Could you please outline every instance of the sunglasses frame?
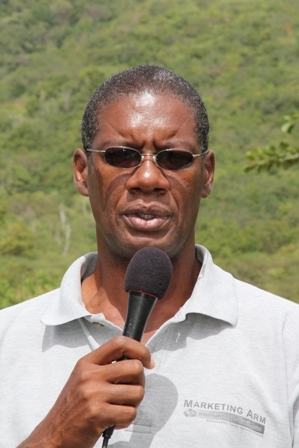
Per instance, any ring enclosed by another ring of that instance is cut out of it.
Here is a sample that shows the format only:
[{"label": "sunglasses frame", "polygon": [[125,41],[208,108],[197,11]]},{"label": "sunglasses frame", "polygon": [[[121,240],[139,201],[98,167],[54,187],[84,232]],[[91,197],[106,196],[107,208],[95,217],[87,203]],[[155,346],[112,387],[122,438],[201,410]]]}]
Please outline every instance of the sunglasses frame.
[{"label": "sunglasses frame", "polygon": [[[88,148],[85,152],[92,152],[99,153],[104,155],[105,162],[110,166],[121,169],[133,169],[141,166],[144,160],[144,157],[152,157],[154,162],[157,167],[164,170],[173,171],[178,171],[186,169],[190,167],[193,163],[195,158],[203,156],[208,152],[206,151],[199,154],[194,154],[190,151],[186,150],[175,149],[171,149],[171,148],[159,151],[157,154],[142,154],[141,152],[134,148],[123,146],[114,146],[108,148],[104,150],[99,150]],[[134,166],[128,167],[116,166],[111,164],[107,161],[106,156],[107,151],[113,149],[113,148],[118,149],[124,149],[132,151],[136,153],[141,158],[138,164]],[[159,161],[157,161],[157,157],[165,152],[169,152],[176,153],[174,152],[186,153],[190,156],[192,156],[192,160],[188,165],[181,168],[175,169],[164,168],[159,165]]]}]

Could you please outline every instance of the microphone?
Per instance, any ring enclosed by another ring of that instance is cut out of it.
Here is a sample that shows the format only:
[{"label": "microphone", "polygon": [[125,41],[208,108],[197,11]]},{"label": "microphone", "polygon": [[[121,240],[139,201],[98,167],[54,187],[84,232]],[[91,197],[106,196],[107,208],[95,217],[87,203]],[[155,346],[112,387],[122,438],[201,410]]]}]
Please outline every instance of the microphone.
[{"label": "microphone", "polygon": [[135,253],[128,266],[125,277],[125,291],[129,292],[127,315],[123,332],[123,335],[139,341],[142,339],[143,333],[150,314],[157,300],[162,299],[167,291],[172,275],[172,264],[167,254],[161,250],[153,247],[146,247]]},{"label": "microphone", "polygon": [[[154,247],[145,247],[136,252],[129,262],[125,276],[125,291],[129,292],[128,301],[128,307],[126,319],[123,332],[123,335],[139,341],[141,341],[148,319],[156,302],[164,297],[170,283],[172,275],[172,264],[167,254],[163,251]],[[108,447],[108,442],[114,430],[114,425],[103,432],[103,443],[102,448]]]}]

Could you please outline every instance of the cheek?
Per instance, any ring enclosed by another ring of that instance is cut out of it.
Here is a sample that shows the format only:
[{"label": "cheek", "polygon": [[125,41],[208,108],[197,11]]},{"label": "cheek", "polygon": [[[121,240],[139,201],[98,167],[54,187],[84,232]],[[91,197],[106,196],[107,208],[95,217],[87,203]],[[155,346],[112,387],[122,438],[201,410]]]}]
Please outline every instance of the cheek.
[{"label": "cheek", "polygon": [[203,183],[202,178],[199,173],[198,175],[189,176],[185,175],[183,179],[182,186],[183,186],[181,195],[183,200],[186,207],[190,207],[190,205],[199,203],[200,201],[202,190]]},{"label": "cheek", "polygon": [[115,205],[117,196],[119,196],[121,187],[123,189],[123,184],[122,180],[117,177],[113,171],[114,170],[109,170],[109,167],[104,167],[104,166],[100,169],[96,167],[92,166],[88,180],[88,187],[90,199],[91,203],[94,208],[99,209],[103,212],[108,213]]},{"label": "cheek", "polygon": [[106,197],[105,190],[106,190],[105,183],[100,171],[93,167],[89,172],[88,180],[88,184],[89,198],[92,211],[95,221],[99,225],[105,218],[107,213],[104,213],[105,203],[105,195]]},{"label": "cheek", "polygon": [[194,226],[197,218],[201,197],[201,181],[196,177],[190,179],[186,176],[180,184],[178,191],[172,193],[175,200],[177,207],[178,218],[178,222],[180,222],[180,226],[182,226],[186,229]]}]

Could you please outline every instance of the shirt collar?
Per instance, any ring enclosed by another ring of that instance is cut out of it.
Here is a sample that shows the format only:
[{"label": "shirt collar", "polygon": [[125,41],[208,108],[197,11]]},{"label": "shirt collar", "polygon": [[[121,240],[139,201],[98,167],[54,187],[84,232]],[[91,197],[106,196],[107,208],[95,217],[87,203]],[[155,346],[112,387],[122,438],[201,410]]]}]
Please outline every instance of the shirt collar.
[{"label": "shirt collar", "polygon": [[235,280],[232,275],[224,271],[214,264],[210,253],[204,246],[196,245],[196,256],[202,264],[201,270],[191,296],[178,313],[178,317],[180,320],[185,318],[187,314],[192,313],[202,314],[227,322],[233,326],[236,326],[238,315],[238,301]]},{"label": "shirt collar", "polygon": [[47,325],[59,325],[78,319],[82,317],[91,316],[91,313],[86,310],[82,298],[81,279],[89,275],[94,271],[97,259],[97,252],[86,254],[75,261],[66,272],[62,280],[60,289],[58,290],[58,294],[52,299],[50,305],[46,311],[42,316],[41,321]]},{"label": "shirt collar", "polygon": [[[175,322],[185,320],[187,314],[194,313],[203,314],[213,318],[225,321],[235,327],[237,320],[237,295],[235,285],[235,281],[231,274],[224,271],[215,265],[209,252],[205,247],[196,244],[196,254],[202,265],[201,270],[191,296],[174,318]],[[84,317],[93,316],[86,309],[82,300],[81,285],[81,279],[91,274],[95,267],[97,259],[97,253],[89,253],[76,260],[69,268],[66,272],[62,280],[60,289],[52,300],[50,305],[42,317],[42,322],[47,325],[59,325]],[[97,316],[102,320],[105,317],[101,314]]]}]

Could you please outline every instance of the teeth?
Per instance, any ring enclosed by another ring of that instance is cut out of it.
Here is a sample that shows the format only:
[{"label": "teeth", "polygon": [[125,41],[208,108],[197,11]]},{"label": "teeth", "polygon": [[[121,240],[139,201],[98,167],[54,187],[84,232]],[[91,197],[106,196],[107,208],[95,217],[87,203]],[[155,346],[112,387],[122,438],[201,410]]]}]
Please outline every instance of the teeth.
[{"label": "teeth", "polygon": [[147,214],[140,213],[138,214],[142,219],[149,220],[154,218],[154,215],[151,214]]}]

